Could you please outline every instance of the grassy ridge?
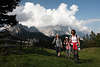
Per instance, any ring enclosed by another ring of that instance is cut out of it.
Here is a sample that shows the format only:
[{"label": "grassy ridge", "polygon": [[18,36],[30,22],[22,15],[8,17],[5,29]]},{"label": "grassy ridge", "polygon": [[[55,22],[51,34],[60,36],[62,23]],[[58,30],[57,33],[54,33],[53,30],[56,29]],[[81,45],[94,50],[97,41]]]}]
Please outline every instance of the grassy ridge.
[{"label": "grassy ridge", "polygon": [[25,53],[20,54],[22,55],[16,54],[18,55],[14,54],[11,54],[7,56],[0,56],[0,67],[100,67],[100,48],[87,48],[82,50],[81,49],[80,56],[80,60],[81,58],[80,62],[82,63],[78,64],[74,63],[73,60],[69,60],[64,57],[56,57],[56,53],[55,51],[50,49],[46,49],[42,50],[38,49],[32,50],[34,49],[26,49],[28,50],[24,49],[24,51]]}]

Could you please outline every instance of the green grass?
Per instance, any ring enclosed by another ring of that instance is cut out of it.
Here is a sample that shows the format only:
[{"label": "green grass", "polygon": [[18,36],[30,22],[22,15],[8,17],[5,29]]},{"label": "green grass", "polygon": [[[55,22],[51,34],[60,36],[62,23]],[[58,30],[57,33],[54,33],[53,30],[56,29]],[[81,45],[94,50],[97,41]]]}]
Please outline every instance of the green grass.
[{"label": "green grass", "polygon": [[[80,51],[80,60],[81,58],[80,62],[82,63],[78,64],[74,63],[73,60],[69,60],[64,57],[63,57],[64,55],[62,57],[56,57],[56,53],[55,50],[47,49],[42,50],[40,49],[24,49],[22,53],[23,54],[9,54],[8,56],[4,56],[0,55],[0,67],[100,67],[100,48],[87,48]],[[63,54],[65,53],[61,53]]]}]

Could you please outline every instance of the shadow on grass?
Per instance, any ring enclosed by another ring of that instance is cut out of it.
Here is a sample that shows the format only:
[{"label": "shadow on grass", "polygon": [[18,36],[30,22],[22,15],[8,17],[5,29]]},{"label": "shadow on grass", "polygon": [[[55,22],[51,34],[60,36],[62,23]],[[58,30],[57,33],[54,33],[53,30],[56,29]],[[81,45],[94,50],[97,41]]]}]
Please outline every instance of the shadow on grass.
[{"label": "shadow on grass", "polygon": [[80,59],[79,62],[80,64],[85,63],[92,63],[93,61],[93,59]]},{"label": "shadow on grass", "polygon": [[44,49],[40,48],[25,48],[21,50],[18,50],[15,52],[11,54],[21,54],[19,55],[28,54],[36,54],[48,56],[56,56],[56,54],[55,53],[51,53],[46,50],[43,48]]}]

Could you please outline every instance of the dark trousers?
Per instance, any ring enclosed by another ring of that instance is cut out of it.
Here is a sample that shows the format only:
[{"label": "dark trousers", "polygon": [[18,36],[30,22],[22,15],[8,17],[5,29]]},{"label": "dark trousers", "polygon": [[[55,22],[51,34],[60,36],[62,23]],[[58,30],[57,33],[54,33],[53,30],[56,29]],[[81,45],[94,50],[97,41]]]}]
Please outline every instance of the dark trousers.
[{"label": "dark trousers", "polygon": [[80,61],[79,60],[78,50],[73,50],[74,56],[75,63],[76,62]]},{"label": "dark trousers", "polygon": [[61,48],[60,47],[56,47],[56,52],[58,55],[58,52],[61,52]]}]

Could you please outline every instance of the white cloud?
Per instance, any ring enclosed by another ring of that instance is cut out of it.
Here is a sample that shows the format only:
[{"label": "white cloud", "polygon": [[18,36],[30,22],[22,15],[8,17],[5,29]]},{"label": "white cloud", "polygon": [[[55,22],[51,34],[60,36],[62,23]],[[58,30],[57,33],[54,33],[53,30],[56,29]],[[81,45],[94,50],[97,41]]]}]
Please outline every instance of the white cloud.
[{"label": "white cloud", "polygon": [[100,22],[100,19],[90,19],[86,20],[81,20],[82,25],[83,24],[87,24],[96,22]]},{"label": "white cloud", "polygon": [[60,4],[57,9],[47,9],[42,6],[39,4],[35,4],[30,2],[26,2],[24,6],[18,6],[12,13],[12,14],[16,14],[17,15],[17,19],[20,23],[29,27],[33,26],[38,27],[46,26],[50,25],[54,25],[52,26],[57,25],[61,25],[59,24],[64,25],[68,25],[75,28],[79,29],[81,31],[89,31],[89,30],[86,26],[85,27],[83,23],[81,23],[81,21],[76,19],[75,15],[78,10],[79,10],[77,5],[72,5],[69,10],[67,7],[67,4],[63,3]]}]

